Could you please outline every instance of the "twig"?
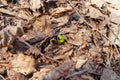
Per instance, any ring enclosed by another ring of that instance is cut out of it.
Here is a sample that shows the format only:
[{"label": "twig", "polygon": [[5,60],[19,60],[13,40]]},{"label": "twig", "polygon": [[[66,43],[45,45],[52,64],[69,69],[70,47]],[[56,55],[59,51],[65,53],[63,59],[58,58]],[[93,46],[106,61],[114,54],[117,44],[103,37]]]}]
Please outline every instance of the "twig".
[{"label": "twig", "polygon": [[4,80],[6,80],[1,74],[0,77]]},{"label": "twig", "polygon": [[86,69],[78,72],[76,72],[72,74],[67,76],[66,79],[67,79],[73,76],[80,75],[86,72],[88,70]]},{"label": "twig", "polygon": [[79,16],[81,16],[79,12],[72,4],[70,0],[68,0],[68,2],[70,5],[75,11]]}]

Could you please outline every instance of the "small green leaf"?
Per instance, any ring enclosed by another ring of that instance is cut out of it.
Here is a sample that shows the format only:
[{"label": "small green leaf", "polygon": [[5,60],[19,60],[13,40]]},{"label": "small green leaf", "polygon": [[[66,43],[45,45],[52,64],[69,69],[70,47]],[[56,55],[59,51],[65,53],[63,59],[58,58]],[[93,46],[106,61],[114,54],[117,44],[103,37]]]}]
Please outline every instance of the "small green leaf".
[{"label": "small green leaf", "polygon": [[57,38],[57,43],[60,44],[64,43],[65,40],[63,36],[62,35],[58,35]]}]

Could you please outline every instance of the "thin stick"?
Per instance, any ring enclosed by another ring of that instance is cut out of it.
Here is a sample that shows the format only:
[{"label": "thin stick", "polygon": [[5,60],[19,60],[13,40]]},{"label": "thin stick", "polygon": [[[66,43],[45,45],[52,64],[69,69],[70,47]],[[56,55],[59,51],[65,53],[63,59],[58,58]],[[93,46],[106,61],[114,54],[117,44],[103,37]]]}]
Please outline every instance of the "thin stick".
[{"label": "thin stick", "polygon": [[0,77],[4,80],[6,80],[1,74]]},{"label": "thin stick", "polygon": [[78,72],[76,72],[72,74],[67,76],[66,79],[67,79],[73,76],[80,75],[86,72],[88,70],[86,69]]}]

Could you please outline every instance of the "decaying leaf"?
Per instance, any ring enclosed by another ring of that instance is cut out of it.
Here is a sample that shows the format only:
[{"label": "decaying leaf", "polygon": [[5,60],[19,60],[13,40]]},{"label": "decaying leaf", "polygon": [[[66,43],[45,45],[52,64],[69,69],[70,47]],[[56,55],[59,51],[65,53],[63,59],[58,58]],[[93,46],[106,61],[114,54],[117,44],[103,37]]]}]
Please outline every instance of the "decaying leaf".
[{"label": "decaying leaf", "polygon": [[103,71],[102,75],[100,80],[120,80],[120,77],[113,71],[109,69],[106,69],[106,67]]},{"label": "decaying leaf", "polygon": [[44,77],[47,73],[49,71],[55,67],[51,65],[47,65],[49,66],[44,66],[44,68],[40,69],[40,71],[33,74],[33,77],[29,80],[43,80]]},{"label": "decaying leaf", "polygon": [[26,75],[35,71],[36,71],[35,66],[34,68],[35,62],[35,61],[33,57],[25,55],[21,53],[16,55],[12,58],[14,59],[11,59],[10,63],[12,68],[10,69],[18,73],[22,73],[22,74]]},{"label": "decaying leaf", "polygon": [[104,15],[97,9],[91,6],[89,6],[88,10],[89,8],[89,13],[86,15],[89,16],[92,18],[98,18]]},{"label": "decaying leaf", "polygon": [[58,27],[61,26],[65,25],[68,21],[69,20],[69,16],[66,15],[61,17],[55,18],[54,18],[51,20],[56,22]]},{"label": "decaying leaf", "polygon": [[110,20],[115,23],[119,24],[120,22],[119,18],[120,16],[120,9],[117,9],[117,10],[113,8],[109,7],[108,6],[108,10],[111,12],[110,16]]},{"label": "decaying leaf", "polygon": [[1,0],[1,3],[4,5],[8,5],[7,2],[7,0]]},{"label": "decaying leaf", "polygon": [[91,3],[96,5],[97,7],[101,8],[105,2],[104,1],[106,0],[91,0]]},{"label": "decaying leaf", "polygon": [[111,39],[112,45],[114,43],[118,45],[119,47],[120,45],[120,28],[118,24],[118,26],[114,24],[112,24],[111,28],[110,26],[109,37],[110,41]]},{"label": "decaying leaf", "polygon": [[36,33],[36,35],[50,36],[54,35],[53,34],[53,30],[52,25],[50,21],[50,16],[46,15],[42,15],[42,16],[37,18],[33,25],[34,29]]},{"label": "decaying leaf", "polygon": [[76,45],[80,45],[84,44],[84,46],[86,42],[86,45],[88,41],[89,43],[91,34],[88,30],[84,29],[82,29],[75,34],[67,34],[69,35],[67,41],[68,43]]},{"label": "decaying leaf", "polygon": [[58,17],[59,16],[63,15],[63,13],[67,13],[72,11],[72,7],[68,6],[69,7],[59,7],[55,9],[54,8],[51,12],[52,16]]},{"label": "decaying leaf", "polygon": [[33,17],[31,13],[30,15],[30,12],[25,11],[27,10],[22,9],[18,11],[17,14],[18,17],[28,20],[28,21],[32,19]]},{"label": "decaying leaf", "polygon": [[28,79],[22,74],[18,73],[13,70],[7,70],[7,74],[9,79],[12,80],[18,80],[25,79],[23,80]]},{"label": "decaying leaf", "polygon": [[70,68],[73,66],[74,62],[69,60],[70,61],[67,61],[58,67],[50,71],[44,76],[44,80],[57,80],[61,77],[65,75],[62,73],[69,72]]},{"label": "decaying leaf", "polygon": [[120,4],[120,1],[118,0],[112,1],[114,0],[104,0],[107,2],[113,5],[116,4],[114,5],[119,4]]},{"label": "decaying leaf", "polygon": [[43,4],[42,0],[30,0],[30,7],[35,13],[36,11],[37,10],[43,6]]},{"label": "decaying leaf", "polygon": [[[108,80],[106,79],[113,80],[120,80],[119,76],[117,76],[117,72],[119,75],[120,63],[120,28],[119,30],[120,24],[120,0],[0,0],[0,80],[2,76],[7,80],[65,80],[63,79],[70,80]],[[57,44],[58,37],[65,42],[61,45]],[[58,35],[62,35],[62,37]]]},{"label": "decaying leaf", "polygon": [[29,6],[29,0],[24,0],[26,1],[22,0],[19,0],[18,3],[19,3],[21,8],[29,8],[30,4]]},{"label": "decaying leaf", "polygon": [[60,29],[60,34],[61,34],[71,33],[69,34],[73,33],[71,34],[77,33],[78,29],[78,25],[77,27],[76,23],[72,22],[72,26],[71,27],[67,27]]},{"label": "decaying leaf", "polygon": [[23,32],[21,26],[21,22],[18,22],[17,26],[8,26],[2,30],[0,32],[0,47],[2,47],[6,46],[11,45],[11,44],[14,40],[16,35],[17,36],[22,35]]},{"label": "decaying leaf", "polygon": [[84,56],[81,56],[77,58],[75,67],[76,69],[80,69],[85,63],[87,60],[87,58],[86,60]]}]

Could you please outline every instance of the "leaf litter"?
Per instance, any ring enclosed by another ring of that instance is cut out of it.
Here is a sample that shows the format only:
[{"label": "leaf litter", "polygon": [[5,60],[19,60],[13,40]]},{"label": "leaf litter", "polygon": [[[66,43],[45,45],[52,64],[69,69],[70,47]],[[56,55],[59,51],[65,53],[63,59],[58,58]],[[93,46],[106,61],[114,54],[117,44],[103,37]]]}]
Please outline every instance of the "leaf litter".
[{"label": "leaf litter", "polygon": [[[119,80],[120,78],[120,34],[119,30],[120,20],[119,21],[120,13],[120,1],[118,0],[112,1],[114,0],[79,0],[81,1],[75,0],[61,0],[63,1],[57,0],[18,0],[20,1],[12,0],[0,0],[0,80],[69,80],[107,80],[105,79],[114,80]],[[57,39],[58,35],[61,35],[65,39],[64,43],[58,44]]]}]

